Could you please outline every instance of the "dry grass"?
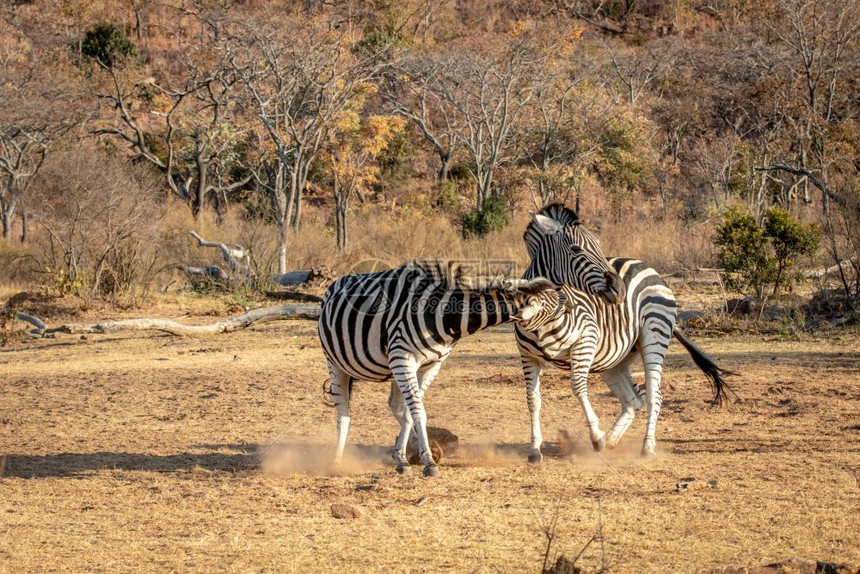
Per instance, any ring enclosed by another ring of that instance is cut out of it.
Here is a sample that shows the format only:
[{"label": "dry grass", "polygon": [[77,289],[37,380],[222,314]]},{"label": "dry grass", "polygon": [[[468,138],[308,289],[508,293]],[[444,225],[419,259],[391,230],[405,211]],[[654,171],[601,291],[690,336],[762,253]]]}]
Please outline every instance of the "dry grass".
[{"label": "dry grass", "polygon": [[[517,211],[510,226],[481,239],[463,240],[455,217],[427,209],[423,213],[410,206],[384,207],[376,205],[359,206],[349,217],[350,245],[345,254],[336,251],[331,208],[308,205],[304,209],[302,229],[289,238],[288,267],[293,270],[330,266],[337,275],[346,272],[362,261],[376,259],[393,266],[413,258],[505,259],[515,261],[519,269],[524,269],[529,261],[522,240],[523,231],[530,220],[524,208]],[[232,210],[220,224],[208,210],[196,222],[185,206],[173,200],[158,221],[158,236],[141,248],[140,288],[127,290],[113,294],[113,303],[138,305],[142,301],[141,288],[145,287],[145,295],[186,286],[187,277],[175,267],[180,263],[195,266],[224,265],[218,250],[200,248],[187,232],[193,228],[207,239],[245,246],[252,254],[254,269],[260,277],[268,277],[277,270],[277,231],[275,226],[256,220],[245,220],[238,209]],[[688,225],[672,218],[657,220],[630,213],[623,221],[586,219],[586,224],[600,234],[604,251],[609,256],[621,255],[647,260],[661,272],[708,265],[712,259],[711,226],[707,224]],[[0,266],[10,271],[0,279],[0,290],[7,292],[10,284],[22,285],[44,283],[50,292],[58,289],[50,274],[36,272],[37,262],[49,260],[45,231],[34,224],[28,245],[0,241]],[[88,292],[90,278],[84,268],[82,293]]]},{"label": "dry grass", "polygon": [[[388,385],[359,384],[355,397],[349,461],[342,469],[330,468],[335,413],[317,401],[326,372],[312,322],[286,322],[230,335],[192,339],[150,335],[70,337],[26,343],[0,350],[4,399],[0,411],[0,443],[6,464],[0,483],[0,571],[228,570],[233,571],[438,571],[537,571],[543,561],[544,535],[540,528],[559,507],[554,551],[574,556],[596,530],[600,503],[607,555],[613,571],[689,571],[767,563],[792,558],[860,563],[860,358],[857,334],[838,332],[830,338],[788,342],[752,338],[698,339],[724,366],[743,374],[733,384],[744,400],[720,411],[707,408],[707,386],[677,345],[671,347],[656,461],[642,462],[637,455],[644,427],[640,416],[619,449],[605,454],[621,480],[579,443],[571,459],[561,457],[556,439],[563,425],[546,407],[543,416],[548,456],[540,467],[526,464],[527,418],[511,329],[499,329],[465,341],[443,369],[426,400],[431,423],[458,433],[463,449],[445,463],[441,480],[396,476],[386,456],[397,429],[385,403]],[[581,414],[560,370],[545,376],[546,401],[582,433]],[[601,383],[595,382],[591,397],[606,426],[617,410]],[[349,522],[332,517],[332,503],[352,504],[362,515]],[[255,467],[255,456],[305,410],[305,415]],[[600,566],[599,548],[592,544],[578,563],[592,571]],[[677,492],[676,483],[689,476],[718,486]]]}]

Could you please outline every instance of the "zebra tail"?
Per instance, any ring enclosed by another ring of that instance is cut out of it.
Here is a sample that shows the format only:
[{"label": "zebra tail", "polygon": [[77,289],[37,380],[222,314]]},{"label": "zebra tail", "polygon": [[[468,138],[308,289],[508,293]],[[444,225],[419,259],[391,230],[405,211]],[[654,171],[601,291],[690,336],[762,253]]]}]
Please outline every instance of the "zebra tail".
[{"label": "zebra tail", "polygon": [[691,341],[683,332],[680,328],[674,327],[673,333],[680,343],[684,346],[691,356],[696,365],[702,370],[709,380],[714,396],[712,403],[713,405],[720,406],[724,400],[728,399],[726,390],[731,390],[723,377],[732,373],[721,368],[702,350]]}]

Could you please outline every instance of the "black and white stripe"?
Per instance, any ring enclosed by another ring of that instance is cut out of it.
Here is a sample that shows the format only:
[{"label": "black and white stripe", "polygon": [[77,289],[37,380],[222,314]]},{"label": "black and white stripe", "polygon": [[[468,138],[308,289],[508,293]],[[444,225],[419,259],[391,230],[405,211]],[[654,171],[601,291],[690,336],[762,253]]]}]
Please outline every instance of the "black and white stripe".
[{"label": "black and white stripe", "polygon": [[407,470],[406,439],[414,423],[425,475],[438,476],[439,472],[428,447],[423,396],[444,361],[461,338],[491,326],[515,320],[526,330],[539,328],[555,317],[561,310],[558,291],[546,279],[494,281],[479,285],[459,275],[457,266],[436,262],[413,262],[394,269],[374,273],[345,276],[334,282],[325,293],[319,324],[319,332],[331,379],[331,394],[337,410],[338,440],[335,460],[342,458],[350,423],[349,403],[351,386],[355,380],[383,381],[393,377],[399,391],[388,401],[402,428],[393,452],[400,471]]},{"label": "black and white stripe", "polygon": [[524,238],[531,263],[525,273],[526,277],[543,276],[556,285],[570,285],[581,291],[600,296],[609,304],[617,304],[623,301],[625,287],[616,270],[609,266],[600,246],[598,238],[583,225],[573,211],[560,204],[552,204],[535,213],[530,213],[533,220],[524,232]]},{"label": "black and white stripe", "polygon": [[[676,304],[673,293],[656,271],[640,261],[617,258],[608,261],[623,283],[624,299],[618,304],[610,304],[603,298],[584,293],[570,286],[569,268],[551,269],[546,265],[558,260],[555,255],[542,253],[542,249],[553,247],[548,243],[529,242],[531,236],[528,231],[525,235],[532,261],[524,277],[547,276],[562,289],[566,312],[537,330],[529,331],[517,328],[516,333],[525,375],[532,429],[530,461],[540,461],[542,438],[540,426],[540,374],[545,366],[552,365],[571,371],[571,385],[583,408],[594,448],[599,451],[606,445],[615,446],[629,427],[637,410],[647,402],[648,418],[642,450],[643,456],[654,456],[656,425],[662,401],[660,385],[667,349],[673,335],[682,343],[709,379],[717,403],[725,396],[725,383],[722,378],[723,371],[675,326]],[[589,372],[598,372],[621,403],[621,413],[606,435],[600,430],[598,419],[587,397],[587,376]],[[645,393],[634,383],[630,368],[637,354],[642,357],[645,373]],[[564,222],[577,219],[569,209],[556,205],[540,213]]]}]

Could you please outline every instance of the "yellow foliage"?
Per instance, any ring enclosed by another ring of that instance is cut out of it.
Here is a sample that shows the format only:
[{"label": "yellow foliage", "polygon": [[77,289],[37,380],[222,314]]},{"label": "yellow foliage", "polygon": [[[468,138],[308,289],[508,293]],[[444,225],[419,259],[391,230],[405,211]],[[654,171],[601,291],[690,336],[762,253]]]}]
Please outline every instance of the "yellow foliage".
[{"label": "yellow foliage", "polygon": [[172,102],[169,97],[162,93],[158,93],[152,97],[152,109],[157,112],[165,114],[169,112],[172,106]]},{"label": "yellow foliage", "polygon": [[522,20],[517,21],[511,32],[512,37],[517,37],[527,31],[531,28],[529,22]]},{"label": "yellow foliage", "polygon": [[378,180],[380,168],[372,162],[405,127],[405,121],[401,116],[387,115],[372,115],[362,119],[358,109],[345,113],[338,123],[338,128],[332,136],[329,148],[330,154],[329,170],[337,188],[347,196],[355,190],[364,190]]}]

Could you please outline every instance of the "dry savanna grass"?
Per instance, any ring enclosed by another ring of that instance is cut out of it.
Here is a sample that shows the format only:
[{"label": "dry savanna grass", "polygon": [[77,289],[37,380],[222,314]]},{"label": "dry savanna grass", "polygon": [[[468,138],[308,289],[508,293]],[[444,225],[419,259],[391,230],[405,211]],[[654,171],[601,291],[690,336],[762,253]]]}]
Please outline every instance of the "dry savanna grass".
[{"label": "dry savanna grass", "polygon": [[[239,333],[193,339],[147,334],[70,337],[15,343],[1,350],[0,452],[6,464],[0,482],[0,571],[87,571],[540,571],[546,547],[545,526],[556,520],[552,555],[576,556],[603,523],[603,544],[591,543],[576,563],[587,571],[597,571],[605,560],[612,572],[688,572],[765,564],[790,559],[860,564],[860,359],[857,333],[830,331],[827,338],[792,341],[746,336],[696,339],[725,366],[739,374],[731,380],[742,400],[717,410],[709,408],[706,383],[677,344],[670,347],[656,461],[637,458],[645,423],[640,415],[618,449],[605,453],[605,465],[571,433],[586,435],[579,407],[560,370],[544,376],[546,458],[541,465],[526,464],[528,420],[512,329],[498,328],[462,342],[426,396],[431,425],[449,429],[460,436],[460,451],[444,460],[441,480],[396,475],[386,454],[398,429],[386,406],[387,385],[360,383],[353,400],[353,426],[346,465],[331,468],[335,413],[319,399],[326,371],[313,322],[274,323]],[[606,428],[618,407],[597,378],[590,394]],[[567,430],[573,441],[558,442],[559,430]],[[261,457],[263,449],[277,438],[278,444]]]}]

